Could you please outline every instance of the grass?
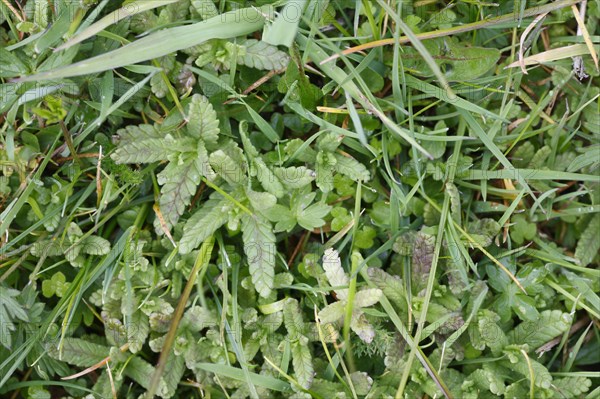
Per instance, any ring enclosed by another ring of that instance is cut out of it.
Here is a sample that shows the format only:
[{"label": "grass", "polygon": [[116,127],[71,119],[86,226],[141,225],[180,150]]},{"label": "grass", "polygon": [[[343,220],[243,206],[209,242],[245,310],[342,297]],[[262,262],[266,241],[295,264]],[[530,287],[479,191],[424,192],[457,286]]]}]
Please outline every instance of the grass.
[{"label": "grass", "polygon": [[173,398],[351,397],[356,398],[594,398],[598,396],[600,215],[600,98],[598,61],[599,3],[573,0],[526,2],[273,1],[250,2],[169,0],[152,2],[44,1],[0,2],[0,374],[0,396],[14,398],[118,397]]}]

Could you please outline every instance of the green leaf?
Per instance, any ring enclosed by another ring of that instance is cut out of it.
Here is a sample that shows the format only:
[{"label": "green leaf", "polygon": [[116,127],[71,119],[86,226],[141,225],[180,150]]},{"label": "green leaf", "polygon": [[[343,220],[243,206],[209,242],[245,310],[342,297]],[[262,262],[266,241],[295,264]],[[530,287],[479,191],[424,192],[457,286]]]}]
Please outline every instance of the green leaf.
[{"label": "green leaf", "polygon": [[262,41],[251,39],[244,42],[245,51],[238,54],[237,63],[243,65],[253,68],[265,70],[281,70],[285,69],[289,61],[289,56],[285,53],[277,49],[277,47]]},{"label": "green leaf", "polygon": [[378,268],[372,267],[368,269],[368,274],[371,280],[377,287],[381,289],[386,298],[404,312],[401,313],[407,312],[408,309],[407,304],[407,299],[405,287],[400,277],[396,275],[391,275]]},{"label": "green leaf", "polygon": [[494,313],[486,309],[479,311],[477,322],[477,327],[479,332],[479,336],[483,344],[489,347],[494,355],[499,355],[508,343],[508,340],[504,332],[496,322],[499,321],[499,317]]},{"label": "green leaf", "polygon": [[567,398],[573,398],[578,397],[582,394],[589,391],[592,385],[592,381],[585,377],[576,376],[570,377],[557,379],[553,381],[553,387],[562,397]]},{"label": "green leaf", "polygon": [[581,265],[586,266],[590,264],[597,255],[600,248],[600,240],[597,238],[600,237],[600,214],[596,213],[592,218],[586,228],[581,235],[576,247],[575,256],[579,260]]},{"label": "green leaf", "polygon": [[310,205],[306,207],[300,202],[299,207],[295,207],[296,217],[298,224],[307,230],[312,230],[316,228],[321,227],[325,224],[325,220],[323,218],[328,215],[332,207],[321,202]]},{"label": "green leaf", "polygon": [[283,197],[286,192],[279,178],[264,162],[262,158],[254,158],[254,164],[257,169],[257,177],[264,189],[278,198]]},{"label": "green leaf", "polygon": [[302,16],[307,0],[287,0],[285,6],[273,24],[266,25],[263,34],[263,39],[274,46],[281,45],[288,47],[292,46],[298,30],[298,26],[302,18]]},{"label": "green leaf", "polygon": [[[552,377],[548,370],[540,363],[530,358],[529,361],[533,370],[534,384],[537,387],[547,389],[551,388],[552,381]],[[515,363],[504,361],[501,364],[510,369],[520,374],[530,380],[531,380],[531,375],[528,363],[524,357],[520,354],[519,360]]]},{"label": "green leaf", "polygon": [[314,377],[314,369],[310,349],[306,343],[298,342],[291,344],[292,362],[296,379],[299,385],[305,389],[311,388],[310,387]]},{"label": "green leaf", "polygon": [[334,155],[337,162],[336,162],[334,167],[336,171],[342,174],[347,176],[356,181],[366,181],[370,180],[370,174],[366,167],[362,164],[354,159],[350,157],[335,153]]},{"label": "green leaf", "polygon": [[185,254],[189,253],[196,248],[209,237],[218,229],[226,223],[229,218],[228,212],[229,208],[229,202],[225,200],[216,199],[212,198],[205,202],[202,206],[186,223],[183,230],[183,235],[179,243],[179,249],[180,253]]},{"label": "green leaf", "polygon": [[[466,81],[474,79],[488,71],[496,65],[500,57],[500,51],[495,48],[472,47],[459,42],[454,39],[433,39],[435,40],[423,41],[424,45],[442,71],[445,71],[446,78],[450,81]],[[412,69],[424,76],[433,76],[433,74],[420,54],[416,50],[411,47],[407,47],[402,57],[405,68]]]},{"label": "green leaf", "polygon": [[570,328],[572,319],[570,314],[561,312],[560,310],[547,310],[542,312],[537,320],[529,321],[525,321],[519,324],[514,330],[509,333],[508,337],[511,343],[518,344],[527,344],[532,351],[562,334]]},{"label": "green leaf", "polygon": [[289,189],[300,189],[306,186],[315,180],[316,174],[314,171],[302,166],[302,167],[273,168],[274,175],[283,183],[283,185]]},{"label": "green leaf", "polygon": [[210,154],[209,160],[210,164],[216,173],[220,175],[224,179],[231,185],[235,186],[243,183],[246,179],[246,174],[243,168],[243,166],[222,150],[218,150]]},{"label": "green leaf", "polygon": [[[154,373],[155,369],[152,365],[143,359],[137,356],[134,356],[128,361],[127,366],[124,370],[124,374],[136,382],[142,387],[147,389],[150,385],[151,380]],[[161,392],[165,389],[164,385],[164,381],[161,381],[158,391]]]},{"label": "green leaf", "polygon": [[105,346],[89,342],[85,340],[76,338],[71,338],[67,337],[62,341],[62,345],[60,349],[54,346],[51,346],[48,352],[51,357],[61,360],[73,365],[81,367],[88,367],[100,362],[109,355],[110,348]]},{"label": "green leaf", "polygon": [[127,329],[127,341],[129,344],[129,349],[131,353],[136,353],[142,350],[143,345],[145,344],[148,337],[150,328],[149,324],[149,320],[148,316],[141,311],[137,309],[133,314],[128,324],[126,325]]},{"label": "green leaf", "polygon": [[189,110],[187,130],[194,137],[202,139],[206,145],[214,145],[217,143],[220,131],[217,115],[212,105],[207,98],[198,94],[192,96]]},{"label": "green leaf", "polygon": [[81,253],[92,255],[105,255],[109,253],[111,246],[109,241],[101,237],[92,235],[86,238],[80,242],[81,249]]},{"label": "green leaf", "polygon": [[272,13],[272,6],[242,8],[213,17],[205,21],[192,24],[163,29],[130,43],[115,50],[63,67],[28,77],[22,81],[35,81],[85,75],[104,71],[150,60],[203,43],[214,38],[225,39],[245,35],[260,29],[264,26],[265,17]]},{"label": "green leaf", "polygon": [[11,78],[23,75],[28,72],[26,65],[12,52],[7,50],[3,47],[0,47],[0,78]]},{"label": "green leaf", "polygon": [[245,214],[242,220],[242,237],[244,245],[244,251],[246,255],[253,283],[258,293],[263,297],[269,296],[273,287],[274,281],[276,253],[276,243],[275,236],[269,223],[257,215],[250,216]]},{"label": "green leaf", "polygon": [[111,157],[116,163],[148,163],[158,161],[166,160],[173,151],[173,147],[174,141],[173,137],[160,131],[152,125],[130,125],[125,128],[117,131],[119,138],[119,145]]},{"label": "green leaf", "polygon": [[27,322],[29,318],[25,307],[18,302],[15,298],[20,295],[20,291],[5,287],[0,285],[0,312],[0,343],[8,349],[12,350],[12,337],[11,332],[16,330],[16,326],[17,320]]},{"label": "green leaf", "polygon": [[[213,172],[208,162],[208,155],[206,150],[202,141],[198,141],[198,152],[191,152],[180,154],[174,158],[170,159],[169,163],[162,172],[157,175],[157,180],[161,186],[161,195],[159,201],[161,212],[168,229],[171,229],[178,221],[181,215],[184,213],[186,206],[190,204],[192,196],[194,195],[201,180],[202,176],[213,177]],[[158,218],[155,221],[155,227],[157,231],[162,231],[162,227]]]},{"label": "green leaf", "polygon": [[183,356],[175,356],[172,352],[169,357],[165,368],[165,372],[161,380],[165,382],[165,389],[159,390],[161,398],[169,398],[173,397],[176,393],[178,388],[179,383],[186,369]]}]

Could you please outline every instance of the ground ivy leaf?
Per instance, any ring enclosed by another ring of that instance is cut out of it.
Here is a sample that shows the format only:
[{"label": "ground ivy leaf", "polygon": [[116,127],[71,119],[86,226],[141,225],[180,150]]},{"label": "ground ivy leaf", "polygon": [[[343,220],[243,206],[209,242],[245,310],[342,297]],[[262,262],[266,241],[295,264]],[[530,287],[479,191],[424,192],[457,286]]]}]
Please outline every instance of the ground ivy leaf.
[{"label": "ground ivy leaf", "polygon": [[261,217],[257,215],[245,215],[242,219],[242,237],[244,245],[244,251],[247,257],[248,262],[253,283],[258,293],[263,297],[269,296],[273,288],[276,250],[276,240],[270,224]]}]

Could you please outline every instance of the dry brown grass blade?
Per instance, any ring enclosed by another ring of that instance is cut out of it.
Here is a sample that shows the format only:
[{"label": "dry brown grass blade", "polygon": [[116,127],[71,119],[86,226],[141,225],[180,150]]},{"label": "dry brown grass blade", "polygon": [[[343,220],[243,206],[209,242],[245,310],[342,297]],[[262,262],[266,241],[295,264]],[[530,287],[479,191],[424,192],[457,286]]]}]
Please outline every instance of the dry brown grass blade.
[{"label": "dry brown grass blade", "polygon": [[[590,54],[586,44],[575,44],[545,51],[525,58],[521,61],[526,65],[535,65],[558,60],[588,54]],[[520,67],[522,62],[516,61],[505,67],[506,68]]]},{"label": "dry brown grass blade", "polygon": [[[580,30],[586,45],[594,62],[596,69],[599,70],[599,63],[597,54],[592,41],[589,33],[578,8],[573,4],[571,7],[576,20],[578,24],[578,30]],[[586,5],[582,4],[582,9]]]},{"label": "dry brown grass blade", "polygon": [[521,36],[520,41],[519,51],[518,58],[521,69],[524,74],[528,74],[523,61],[524,57],[524,51],[525,41],[530,32],[548,15],[548,12],[539,15],[534,19],[524,31]]}]

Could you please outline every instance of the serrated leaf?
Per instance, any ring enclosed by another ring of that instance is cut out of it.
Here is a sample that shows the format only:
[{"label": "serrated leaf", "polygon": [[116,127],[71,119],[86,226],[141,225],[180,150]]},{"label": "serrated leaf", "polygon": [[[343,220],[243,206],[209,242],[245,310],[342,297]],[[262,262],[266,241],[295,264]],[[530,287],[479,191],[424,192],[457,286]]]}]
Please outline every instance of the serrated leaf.
[{"label": "serrated leaf", "polygon": [[337,321],[343,317],[345,313],[345,302],[340,301],[336,301],[326,306],[318,312],[319,319],[322,324],[333,323]]},{"label": "serrated leaf", "polygon": [[592,218],[586,228],[581,235],[576,247],[575,256],[579,260],[581,265],[586,266],[590,264],[597,255],[600,248],[600,230],[600,214],[596,213]]},{"label": "serrated leaf", "polygon": [[226,210],[228,204],[227,200],[209,199],[202,206],[186,223],[183,230],[183,235],[179,243],[179,249],[180,253],[185,254],[189,253],[196,248],[209,237],[218,229],[226,223],[229,218],[229,216]]},{"label": "serrated leaf", "polygon": [[165,372],[161,380],[165,381],[165,389],[159,390],[161,397],[166,399],[174,396],[177,391],[178,385],[186,369],[183,356],[177,356],[173,353],[171,353],[167,361],[165,368]]},{"label": "serrated leaf", "polygon": [[495,313],[488,310],[481,310],[478,315],[477,326],[481,342],[485,345],[489,347],[494,355],[499,355],[508,343],[508,340],[504,332],[497,323],[500,318]]},{"label": "serrated leaf", "polygon": [[288,337],[291,341],[295,341],[299,340],[302,335],[304,331],[304,324],[301,311],[297,299],[289,298],[284,302],[283,309],[284,322],[287,332],[288,330]]},{"label": "serrated leaf", "polygon": [[170,135],[166,135],[151,125],[141,125],[137,126],[131,125],[117,131],[120,139],[117,148],[111,157],[116,163],[148,163],[165,160],[174,152],[174,140]]},{"label": "serrated leaf", "polygon": [[586,392],[588,392],[592,385],[592,382],[589,378],[577,376],[573,376],[575,377],[571,377],[556,379],[553,383],[554,387],[553,388],[557,390],[559,394],[559,397],[569,398],[573,398],[577,397]]},{"label": "serrated leaf", "polygon": [[109,355],[109,347],[89,342],[82,339],[66,337],[62,342],[60,350],[55,346],[50,346],[48,353],[51,357],[79,367],[88,367],[100,362]]},{"label": "serrated leaf", "polygon": [[336,153],[334,155],[337,162],[336,162],[334,167],[336,171],[356,181],[370,181],[370,173],[364,165],[353,158]]},{"label": "serrated leaf", "polygon": [[[533,371],[534,383],[535,386],[540,388],[549,389],[552,383],[552,377],[548,370],[540,363],[530,358],[529,362]],[[528,363],[525,358],[521,354],[521,356],[516,363],[512,363],[505,361],[502,363],[508,368],[515,371],[528,379],[531,379],[531,374]]]},{"label": "serrated leaf", "polygon": [[127,341],[129,344],[129,349],[131,353],[136,353],[140,351],[145,343],[148,337],[150,328],[149,327],[149,317],[139,310],[134,312],[127,326]]},{"label": "serrated leaf", "polygon": [[381,289],[386,298],[394,304],[400,309],[404,311],[407,311],[406,291],[401,278],[395,275],[391,275],[379,268],[372,267],[368,269],[368,274],[371,280],[377,287]]},{"label": "serrated leaf", "polygon": [[412,270],[413,282],[419,286],[422,282],[426,280],[432,265],[435,243],[435,237],[431,235],[422,232],[418,232],[415,237],[413,245],[412,258]]},{"label": "serrated leaf", "polygon": [[264,162],[261,158],[257,158],[253,161],[257,169],[257,177],[261,184],[264,189],[278,198],[283,197],[286,192],[281,182],[277,176],[273,172]]},{"label": "serrated leaf", "polygon": [[546,161],[551,154],[553,150],[548,146],[543,146],[537,151],[531,159],[527,167],[530,169],[540,169],[545,165]]},{"label": "serrated leaf", "polygon": [[86,254],[93,255],[105,255],[109,253],[111,247],[109,241],[101,237],[92,235],[86,238],[80,242],[81,252]]},{"label": "serrated leaf", "polygon": [[266,210],[275,206],[277,202],[277,198],[273,194],[265,192],[259,192],[248,189],[246,193],[250,202],[254,209],[261,210]]},{"label": "serrated leaf", "polygon": [[368,288],[360,291],[356,292],[354,300],[354,308],[360,308],[369,307],[374,305],[378,303],[384,293],[380,289],[376,288]]},{"label": "serrated leaf", "polygon": [[[333,287],[348,287],[349,283],[349,279],[342,267],[338,252],[332,248],[328,248],[325,252],[323,258],[323,267],[329,284]],[[334,291],[338,299],[343,300],[347,299],[348,295],[348,288],[335,288]]]},{"label": "serrated leaf", "polygon": [[281,51],[276,47],[265,42],[251,39],[244,42],[245,51],[238,55],[237,63],[239,64],[254,68],[266,70],[280,70],[285,69],[289,61],[289,57],[286,53]]},{"label": "serrated leaf", "polygon": [[245,172],[242,168],[242,165],[237,162],[222,150],[218,150],[210,154],[209,160],[211,165],[215,172],[233,186],[238,185],[244,182],[246,178]]},{"label": "serrated leaf", "polygon": [[[139,384],[144,388],[148,388],[152,379],[155,369],[152,365],[138,356],[134,356],[128,361],[127,366],[124,370],[124,374]],[[162,380],[158,391],[161,391],[164,386],[164,382]]]},{"label": "serrated leaf", "polygon": [[270,224],[261,217],[257,215],[245,215],[242,219],[242,237],[244,245],[244,251],[246,255],[253,283],[258,293],[263,297],[269,296],[273,288],[276,250],[276,240]]},{"label": "serrated leaf", "polygon": [[304,187],[314,181],[316,176],[315,172],[305,167],[288,167],[286,168],[280,167],[272,169],[276,177],[289,189],[299,189]]},{"label": "serrated leaf", "polygon": [[325,220],[323,218],[328,215],[332,207],[323,203],[319,202],[311,205],[305,208],[297,210],[297,214],[296,217],[299,225],[308,230],[312,230],[316,228],[321,227],[325,224]]},{"label": "serrated leaf", "polygon": [[12,342],[12,337],[11,332],[16,330],[16,326],[17,320],[22,321],[28,321],[29,319],[28,315],[24,307],[15,299],[20,293],[20,291],[5,287],[0,284],[0,343],[10,350]]},{"label": "serrated leaf", "polygon": [[522,322],[512,331],[508,335],[509,340],[515,344],[527,344],[531,350],[534,350],[556,337],[562,334],[570,328],[572,316],[559,310],[547,310],[542,312],[537,320]]},{"label": "serrated leaf", "polygon": [[198,94],[192,96],[189,110],[187,130],[194,137],[202,139],[207,145],[216,145],[220,131],[217,115],[212,105],[207,98]]},{"label": "serrated leaf", "polygon": [[312,361],[312,357],[308,345],[304,344],[300,342],[292,343],[291,349],[292,355],[292,362],[296,379],[299,385],[306,389],[310,388],[312,382],[314,377],[314,369]]},{"label": "serrated leaf", "polygon": [[[177,223],[180,217],[184,212],[187,205],[189,205],[192,197],[195,193],[201,181],[202,176],[213,177],[213,172],[208,162],[208,154],[202,142],[200,140],[197,152],[190,152],[178,155],[178,157],[171,160],[162,172],[157,175],[158,182],[161,186],[160,209],[168,229],[170,229]],[[162,231],[162,227],[158,218],[154,222],[157,231]]]}]

